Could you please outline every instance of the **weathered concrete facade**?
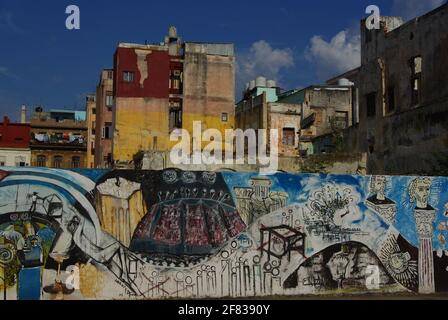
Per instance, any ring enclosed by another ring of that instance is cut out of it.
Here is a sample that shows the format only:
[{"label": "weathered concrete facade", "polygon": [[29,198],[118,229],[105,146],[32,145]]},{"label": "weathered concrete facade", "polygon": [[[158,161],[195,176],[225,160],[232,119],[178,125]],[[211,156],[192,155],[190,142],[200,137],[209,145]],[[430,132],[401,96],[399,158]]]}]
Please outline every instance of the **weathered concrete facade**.
[{"label": "weathered concrete facade", "polygon": [[114,85],[115,107],[113,117],[114,128],[113,143],[113,160],[117,165],[129,163],[140,152],[168,151],[178,142],[169,140],[172,131],[179,128],[185,129],[192,135],[194,121],[201,121],[203,130],[210,128],[218,129],[224,135],[224,130],[234,127],[234,50],[231,44],[184,43],[178,36],[175,28],[171,27],[165,41],[160,45],[120,44],[115,54]]},{"label": "weathered concrete facade", "polygon": [[[358,129],[357,150],[369,152],[368,169],[370,173],[402,174],[431,172],[439,170],[437,159],[446,158],[448,149],[448,6],[446,4],[431,12],[403,24],[400,18],[382,17],[381,30],[368,32],[362,21],[361,25],[362,57],[362,64],[359,75],[360,120]],[[353,144],[354,140],[351,136],[348,144]]]},{"label": "weathered concrete facade", "polygon": [[[243,100],[236,105],[236,127],[244,131],[248,129],[264,129],[269,133],[271,129],[277,129],[279,134],[278,151],[281,157],[298,157],[300,121],[301,115],[301,105],[296,103],[290,103],[282,100],[283,96],[277,87],[255,86],[247,90],[244,94]],[[260,77],[256,80],[263,84],[267,82],[264,78]],[[268,148],[271,141],[267,141]]]},{"label": "weathered concrete facade", "polygon": [[86,96],[86,114],[87,120],[86,118],[87,128],[87,154],[86,163],[88,168],[95,168],[95,149],[96,127],[96,103],[95,99],[96,99],[94,94]]},{"label": "weathered concrete facade", "polygon": [[352,124],[353,120],[353,106],[354,102],[352,92],[353,86],[312,86],[296,93],[299,97],[303,96],[302,108],[301,129],[300,134],[301,144],[300,148],[303,154],[318,154],[327,152],[326,148],[315,149],[313,143],[314,138],[328,134],[338,130],[346,128]]},{"label": "weathered concrete facade", "polygon": [[109,168],[112,164],[112,149],[113,127],[113,115],[115,102],[113,90],[113,85],[114,71],[107,69],[101,72],[99,82],[96,89],[96,118],[95,137],[96,135],[95,144],[95,157],[94,162],[96,168]]}]

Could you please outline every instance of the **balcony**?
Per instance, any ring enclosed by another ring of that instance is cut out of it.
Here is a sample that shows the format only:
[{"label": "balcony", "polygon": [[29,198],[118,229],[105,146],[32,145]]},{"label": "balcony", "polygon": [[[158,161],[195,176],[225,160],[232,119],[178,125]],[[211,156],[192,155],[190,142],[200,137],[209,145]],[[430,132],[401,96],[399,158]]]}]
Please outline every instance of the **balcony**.
[{"label": "balcony", "polygon": [[74,135],[66,134],[60,135],[52,134],[54,135],[46,134],[38,134],[32,133],[31,138],[30,145],[32,149],[43,149],[41,148],[50,149],[56,149],[79,150],[87,150],[87,141],[85,137],[80,135]]}]

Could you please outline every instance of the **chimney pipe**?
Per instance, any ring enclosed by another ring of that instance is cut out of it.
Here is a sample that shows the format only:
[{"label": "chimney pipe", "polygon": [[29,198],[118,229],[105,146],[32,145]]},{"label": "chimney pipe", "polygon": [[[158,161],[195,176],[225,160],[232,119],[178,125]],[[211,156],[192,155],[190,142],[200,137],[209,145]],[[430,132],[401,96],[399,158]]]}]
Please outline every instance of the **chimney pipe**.
[{"label": "chimney pipe", "polygon": [[24,124],[26,123],[26,113],[27,109],[25,105],[22,105],[21,110],[21,123]]}]

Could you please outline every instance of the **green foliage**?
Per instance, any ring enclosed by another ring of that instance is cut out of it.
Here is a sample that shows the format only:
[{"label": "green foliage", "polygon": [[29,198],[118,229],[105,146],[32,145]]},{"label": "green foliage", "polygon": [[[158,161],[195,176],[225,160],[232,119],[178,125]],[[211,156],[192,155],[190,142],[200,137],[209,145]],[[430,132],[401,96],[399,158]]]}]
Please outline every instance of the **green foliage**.
[{"label": "green foliage", "polygon": [[327,173],[326,167],[323,161],[314,161],[314,159],[308,159],[304,161],[303,160],[300,170],[301,173]]}]

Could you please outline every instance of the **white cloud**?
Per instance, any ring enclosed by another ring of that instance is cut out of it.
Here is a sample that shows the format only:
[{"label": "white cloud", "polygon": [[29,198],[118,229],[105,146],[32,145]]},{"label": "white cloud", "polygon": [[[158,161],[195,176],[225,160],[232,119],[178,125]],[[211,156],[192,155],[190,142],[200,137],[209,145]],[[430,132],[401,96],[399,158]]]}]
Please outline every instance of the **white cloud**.
[{"label": "white cloud", "polygon": [[242,89],[245,83],[256,78],[258,76],[263,76],[276,81],[281,81],[280,71],[283,69],[293,67],[294,63],[293,50],[289,48],[279,49],[274,49],[269,43],[264,40],[260,40],[252,44],[252,45],[248,52],[244,52],[238,55],[236,69],[237,74],[238,88]]},{"label": "white cloud", "polygon": [[0,11],[0,31],[13,31],[13,32],[22,34],[23,30],[19,27],[18,27],[14,21],[12,13],[8,11]]},{"label": "white cloud", "polygon": [[360,38],[359,33],[355,34],[348,30],[344,30],[337,34],[328,42],[320,36],[313,36],[305,52],[305,58],[315,65],[318,78],[322,81],[326,80],[331,77],[350,70],[360,66],[361,60]]},{"label": "white cloud", "polygon": [[424,14],[441,5],[447,1],[445,0],[394,0],[393,7],[393,11],[394,15],[401,16],[406,20],[408,20]]}]

